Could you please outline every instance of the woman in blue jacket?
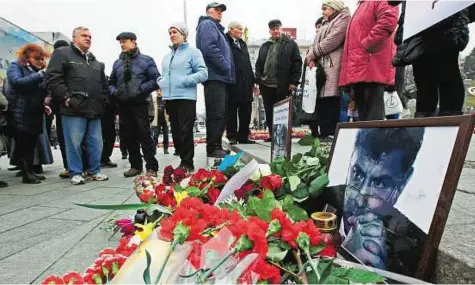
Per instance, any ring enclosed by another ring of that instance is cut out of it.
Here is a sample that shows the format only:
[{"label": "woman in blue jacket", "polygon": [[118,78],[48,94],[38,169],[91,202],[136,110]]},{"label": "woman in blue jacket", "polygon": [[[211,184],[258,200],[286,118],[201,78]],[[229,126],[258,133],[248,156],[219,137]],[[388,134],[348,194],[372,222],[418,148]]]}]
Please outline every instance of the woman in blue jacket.
[{"label": "woman in blue jacket", "polygon": [[170,39],[172,43],[171,52],[164,57],[162,64],[162,77],[158,78],[157,82],[163,93],[163,98],[170,121],[175,148],[181,159],[181,163],[179,167],[189,172],[194,171],[194,166],[193,162],[194,152],[193,129],[196,116],[197,85],[207,80],[208,76],[208,71],[201,52],[197,49],[190,47],[187,42],[188,30],[187,26],[183,22],[170,26],[169,31]]},{"label": "woman in blue jacket", "polygon": [[43,102],[47,94],[45,78],[45,59],[50,55],[41,47],[34,44],[26,44],[17,51],[18,60],[12,63],[7,70],[7,74],[9,85],[8,95],[10,99],[9,106],[9,120],[15,141],[16,152],[18,156],[22,170],[23,178],[23,183],[32,184],[38,184],[41,180],[45,179],[44,176],[36,175],[33,171],[33,167],[34,151],[38,136],[43,130],[43,120],[45,108]]}]

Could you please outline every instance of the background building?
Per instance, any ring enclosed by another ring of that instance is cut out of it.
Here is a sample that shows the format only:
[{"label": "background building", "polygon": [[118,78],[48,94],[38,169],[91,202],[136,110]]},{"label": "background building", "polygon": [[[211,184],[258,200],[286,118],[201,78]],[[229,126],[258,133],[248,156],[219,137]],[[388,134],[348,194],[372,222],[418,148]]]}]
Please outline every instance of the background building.
[{"label": "background building", "polygon": [[[265,121],[265,114],[263,102],[261,96],[257,97],[252,104],[252,108],[251,123],[255,126],[256,123],[262,126]],[[255,66],[258,56],[260,47],[269,39],[262,39],[260,40],[251,40],[247,43],[250,56],[251,64],[255,73]],[[307,51],[312,45],[312,41],[306,40],[297,39],[296,41],[299,47],[302,59],[304,59],[306,55]]]},{"label": "background building", "polygon": [[68,42],[71,42],[71,39],[65,35],[60,32],[33,32],[33,34],[42,39],[52,44],[53,44],[58,40],[64,40]]}]

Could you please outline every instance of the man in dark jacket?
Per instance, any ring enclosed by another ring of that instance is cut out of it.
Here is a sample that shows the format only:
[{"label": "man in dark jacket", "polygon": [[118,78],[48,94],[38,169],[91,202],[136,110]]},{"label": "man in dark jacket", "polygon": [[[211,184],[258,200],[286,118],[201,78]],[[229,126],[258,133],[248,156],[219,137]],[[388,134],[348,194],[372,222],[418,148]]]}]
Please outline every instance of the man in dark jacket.
[{"label": "man in dark jacket", "polygon": [[69,170],[73,185],[84,184],[85,180],[82,176],[83,168],[81,144],[84,138],[86,139],[86,148],[89,168],[88,173],[93,180],[103,181],[109,178],[100,172],[101,168],[100,161],[102,150],[101,117],[104,112],[106,101],[105,97],[108,92],[103,63],[99,62],[89,50],[91,43],[91,34],[87,28],[79,27],[73,30],[73,41],[70,47],[60,47],[54,52],[47,70],[49,87],[53,95],[60,103],[60,112],[62,116],[63,129]]},{"label": "man in dark jacket", "polygon": [[118,101],[123,138],[129,153],[129,161],[132,168],[124,173],[124,177],[133,177],[141,174],[143,170],[143,164],[140,151],[140,145],[142,146],[142,150],[146,165],[147,175],[156,177],[158,169],[158,162],[155,157],[155,147],[152,140],[149,118],[149,94],[159,88],[156,81],[160,74],[153,59],[151,57],[141,54],[136,43],[137,38],[135,34],[130,32],[123,32],[117,36],[116,40],[120,42],[122,52],[119,58],[114,64],[109,83],[111,93]]},{"label": "man in dark jacket", "polygon": [[214,2],[207,5],[206,10],[207,16],[200,17],[197,29],[196,44],[197,48],[202,52],[208,71],[208,80],[204,84],[204,88],[206,112],[207,146],[207,153],[208,157],[214,157],[218,158],[222,157],[226,154],[223,150],[222,145],[222,138],[224,131],[226,120],[226,84],[231,84],[235,82],[234,66],[231,50],[228,42],[224,33],[224,27],[220,24],[222,17],[222,12],[226,11],[226,5]]},{"label": "man in dark jacket", "polygon": [[[112,162],[110,158],[112,155],[116,138],[115,125],[115,117],[117,113],[116,101],[114,97],[109,94],[107,103],[108,103],[102,118],[102,127],[103,145],[103,149],[101,157],[101,166],[105,168],[114,168],[118,166],[117,164]],[[107,78],[107,82],[110,80]]]},{"label": "man in dark jacket", "polygon": [[266,141],[270,142],[272,137],[273,115],[273,105],[278,102],[283,100],[291,94],[291,92],[295,91],[299,83],[302,72],[302,60],[297,43],[284,34],[282,34],[282,24],[280,20],[271,20],[268,24],[270,30],[271,38],[261,46],[255,68],[255,76],[264,102],[264,106],[266,114],[266,121],[270,136]]},{"label": "man in dark jacket", "polygon": [[[256,88],[254,86],[255,81],[249,54],[247,46],[244,40],[242,40],[243,28],[241,24],[237,22],[231,22],[228,27],[228,32],[226,36],[228,40],[233,54],[236,79],[236,84],[229,84],[227,92],[228,97],[226,130],[227,136],[231,144],[235,144],[238,142],[241,144],[252,144],[256,142],[249,140],[249,128],[251,116],[253,96],[253,92]],[[239,125],[237,118],[239,115]]]}]

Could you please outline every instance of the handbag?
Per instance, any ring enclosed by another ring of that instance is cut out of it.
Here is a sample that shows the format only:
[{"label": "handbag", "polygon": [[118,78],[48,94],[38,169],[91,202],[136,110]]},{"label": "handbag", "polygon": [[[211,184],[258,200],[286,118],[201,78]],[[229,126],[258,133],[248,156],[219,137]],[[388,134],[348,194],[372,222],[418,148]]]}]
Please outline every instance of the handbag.
[{"label": "handbag", "polygon": [[385,115],[393,115],[397,114],[402,113],[403,109],[402,103],[396,91],[392,92],[385,91],[384,95],[385,113]]}]

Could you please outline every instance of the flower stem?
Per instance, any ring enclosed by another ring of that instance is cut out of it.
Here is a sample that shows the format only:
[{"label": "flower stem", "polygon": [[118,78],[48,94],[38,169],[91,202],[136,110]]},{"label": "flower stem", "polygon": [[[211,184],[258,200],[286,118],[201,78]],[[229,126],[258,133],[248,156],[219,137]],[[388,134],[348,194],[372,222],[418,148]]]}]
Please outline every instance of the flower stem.
[{"label": "flower stem", "polygon": [[158,283],[160,280],[167,263],[171,255],[175,248],[179,243],[179,241],[178,239],[174,239],[167,252],[166,258],[161,266],[158,274],[153,284],[158,284]]},{"label": "flower stem", "polygon": [[296,278],[301,282],[302,282],[302,278],[298,275],[291,271],[287,269],[286,269],[278,264],[274,262],[270,261],[268,261],[269,263],[270,264],[275,266],[281,270],[289,274],[295,278]]},{"label": "flower stem", "polygon": [[319,273],[317,268],[314,263],[309,251],[307,251],[309,250],[305,251],[306,256],[309,262],[317,277],[319,284],[321,280],[321,278],[320,273]]},{"label": "flower stem", "polygon": [[298,250],[292,250],[295,260],[296,259],[299,270],[300,271],[302,272],[301,277],[302,280],[304,284],[309,284],[307,276],[305,272],[305,270],[303,270],[303,263],[300,257],[300,251]]},{"label": "flower stem", "polygon": [[201,284],[205,282],[208,277],[226,261],[233,255],[238,251],[236,250],[238,249],[234,248],[226,255],[210,270],[206,272],[203,276],[199,278],[195,284]]},{"label": "flower stem", "polygon": [[[321,166],[311,166],[298,172],[293,175],[295,176],[299,176],[304,173],[308,171],[315,170],[313,169],[317,169]],[[282,180],[285,181],[289,178],[286,177],[282,177]]]}]

